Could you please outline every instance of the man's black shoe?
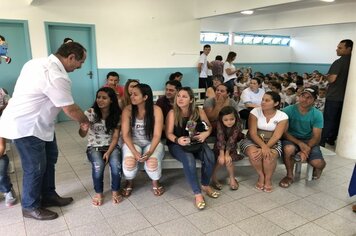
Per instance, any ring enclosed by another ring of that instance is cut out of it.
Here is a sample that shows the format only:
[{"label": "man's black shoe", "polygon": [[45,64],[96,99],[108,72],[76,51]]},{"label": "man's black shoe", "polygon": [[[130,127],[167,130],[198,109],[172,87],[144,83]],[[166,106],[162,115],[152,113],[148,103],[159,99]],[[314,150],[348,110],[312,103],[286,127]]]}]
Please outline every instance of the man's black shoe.
[{"label": "man's black shoe", "polygon": [[58,194],[53,194],[55,195],[48,196],[43,198],[42,201],[42,206],[45,207],[51,207],[55,206],[60,207],[68,205],[73,201],[73,198],[71,197],[64,198],[59,196]]},{"label": "man's black shoe", "polygon": [[335,145],[335,141],[331,140],[328,140],[325,142],[331,146],[334,146]]},{"label": "man's black shoe", "polygon": [[57,218],[58,216],[58,214],[57,213],[44,208],[39,208],[32,210],[22,209],[22,213],[24,217],[29,218],[35,219],[38,220],[52,220]]}]

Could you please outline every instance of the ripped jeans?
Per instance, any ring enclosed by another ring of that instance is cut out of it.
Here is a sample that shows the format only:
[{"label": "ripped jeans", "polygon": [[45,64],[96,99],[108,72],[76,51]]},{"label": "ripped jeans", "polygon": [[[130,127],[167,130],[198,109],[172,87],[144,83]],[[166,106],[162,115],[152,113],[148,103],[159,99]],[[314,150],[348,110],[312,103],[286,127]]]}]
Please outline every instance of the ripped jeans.
[{"label": "ripped jeans", "polygon": [[[99,151],[94,147],[88,147],[86,152],[88,158],[92,165],[92,176],[94,187],[95,193],[103,193],[103,185],[104,187],[103,180],[104,172],[106,163],[103,159],[104,152]],[[121,177],[121,155],[118,146],[113,150],[110,156],[108,163],[110,167],[111,173],[111,191],[119,191],[120,187]]]}]

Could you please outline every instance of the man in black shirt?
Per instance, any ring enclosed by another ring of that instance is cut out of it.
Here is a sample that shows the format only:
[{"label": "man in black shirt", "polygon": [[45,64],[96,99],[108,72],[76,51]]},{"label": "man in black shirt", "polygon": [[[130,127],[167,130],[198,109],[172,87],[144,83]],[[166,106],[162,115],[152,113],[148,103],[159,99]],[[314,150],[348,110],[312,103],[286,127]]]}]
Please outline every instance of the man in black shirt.
[{"label": "man in black shirt", "polygon": [[324,126],[320,143],[320,146],[325,146],[325,142],[331,145],[335,145],[335,141],[338,134],[342,111],[344,98],[347,82],[351,56],[352,49],[353,45],[353,40],[346,39],[341,41],[338,45],[336,50],[337,54],[340,58],[333,62],[329,70],[327,78],[329,83],[326,98],[324,113]]}]

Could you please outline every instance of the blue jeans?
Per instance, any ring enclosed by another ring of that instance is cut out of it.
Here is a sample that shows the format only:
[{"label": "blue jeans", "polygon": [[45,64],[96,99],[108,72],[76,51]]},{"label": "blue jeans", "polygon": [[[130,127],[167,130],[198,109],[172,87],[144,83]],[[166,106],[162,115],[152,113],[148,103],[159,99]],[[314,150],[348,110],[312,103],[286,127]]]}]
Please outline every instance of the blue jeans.
[{"label": "blue jeans", "polygon": [[204,187],[209,185],[215,163],[215,158],[214,154],[205,142],[202,149],[199,153],[194,153],[185,152],[181,146],[177,144],[171,144],[167,147],[169,147],[169,151],[173,157],[182,163],[185,176],[192,188],[194,194],[198,194],[201,193],[201,189],[198,183],[196,163],[196,159],[202,160],[201,161],[202,166],[201,171],[201,183]]},{"label": "blue jeans", "polygon": [[5,153],[4,155],[0,157],[0,192],[4,193],[8,193],[11,190],[12,186],[10,179],[7,173],[8,168],[9,160],[8,156]]},{"label": "blue jeans", "polygon": [[[94,187],[95,193],[103,193],[103,177],[106,163],[103,159],[103,154],[106,152],[99,151],[94,147],[88,147],[86,152],[88,158],[92,165],[92,176]],[[111,191],[119,191],[120,187],[121,177],[121,155],[118,146],[112,151],[108,162],[110,166],[111,174]]]},{"label": "blue jeans", "polygon": [[23,183],[22,204],[22,208],[25,209],[31,210],[39,208],[41,203],[41,197],[44,198],[56,194],[55,189],[55,167],[58,157],[58,150],[55,136],[51,142],[44,141],[34,136],[30,136],[13,140],[19,153],[23,170]]}]

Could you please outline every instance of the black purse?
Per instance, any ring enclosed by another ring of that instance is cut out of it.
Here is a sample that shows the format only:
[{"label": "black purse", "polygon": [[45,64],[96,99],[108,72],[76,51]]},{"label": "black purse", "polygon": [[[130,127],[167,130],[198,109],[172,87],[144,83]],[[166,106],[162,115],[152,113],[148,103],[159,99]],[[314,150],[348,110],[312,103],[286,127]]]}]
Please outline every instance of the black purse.
[{"label": "black purse", "polygon": [[[184,151],[192,153],[198,153],[202,151],[203,147],[203,143],[200,142],[191,138],[191,142],[189,145],[183,146],[182,147]],[[207,124],[203,121],[198,121],[195,127],[195,133],[202,132],[203,132],[209,129],[208,128]]]}]

